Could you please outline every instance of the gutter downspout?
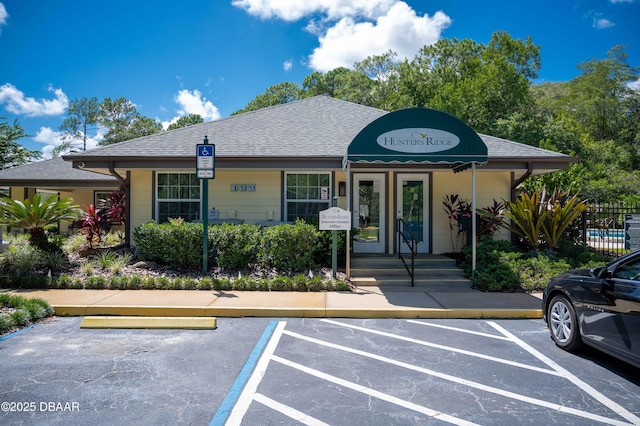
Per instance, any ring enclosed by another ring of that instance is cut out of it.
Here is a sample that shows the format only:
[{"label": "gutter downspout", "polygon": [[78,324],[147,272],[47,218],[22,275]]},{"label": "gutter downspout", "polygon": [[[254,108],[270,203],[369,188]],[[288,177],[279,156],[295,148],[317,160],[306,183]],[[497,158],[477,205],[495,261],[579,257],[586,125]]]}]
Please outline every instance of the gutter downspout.
[{"label": "gutter downspout", "polygon": [[129,247],[130,243],[130,208],[129,210],[130,202],[130,184],[129,173],[127,170],[127,179],[123,178],[119,175],[115,169],[114,162],[109,160],[108,164],[108,168],[111,175],[114,176],[120,185],[125,187],[125,240],[124,244]]},{"label": "gutter downspout", "polygon": [[515,202],[516,194],[516,188],[529,177],[532,175],[533,169],[533,163],[528,161],[527,166],[527,170],[521,177],[514,181],[512,178],[511,195],[511,202]]}]

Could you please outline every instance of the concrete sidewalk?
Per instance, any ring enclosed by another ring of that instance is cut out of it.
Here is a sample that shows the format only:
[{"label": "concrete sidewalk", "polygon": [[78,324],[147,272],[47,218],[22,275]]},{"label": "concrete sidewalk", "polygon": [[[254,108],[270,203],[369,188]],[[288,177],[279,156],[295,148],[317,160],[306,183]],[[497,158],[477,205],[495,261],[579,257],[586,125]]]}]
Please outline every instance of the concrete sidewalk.
[{"label": "concrete sidewalk", "polygon": [[465,288],[410,288],[364,286],[356,288],[353,292],[288,292],[189,290],[10,290],[25,297],[37,297],[48,301],[54,308],[57,316],[88,316],[107,315],[173,317],[338,317],[361,318],[542,318],[540,297],[523,293],[487,293]]}]

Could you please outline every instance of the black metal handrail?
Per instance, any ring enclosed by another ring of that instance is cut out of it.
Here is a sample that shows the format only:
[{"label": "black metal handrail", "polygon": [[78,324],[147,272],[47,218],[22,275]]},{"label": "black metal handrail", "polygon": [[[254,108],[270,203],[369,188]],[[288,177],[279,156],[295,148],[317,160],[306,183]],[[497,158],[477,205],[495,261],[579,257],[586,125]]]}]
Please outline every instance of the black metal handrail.
[{"label": "black metal handrail", "polygon": [[[415,259],[417,252],[417,247],[418,241],[409,227],[407,226],[402,218],[397,218],[396,225],[398,236],[398,257],[401,259],[411,278],[411,286],[414,287],[415,267]],[[403,243],[406,244],[410,251],[411,255],[411,265],[410,268],[402,255],[402,249]],[[405,231],[410,235],[410,239],[406,238]]]}]

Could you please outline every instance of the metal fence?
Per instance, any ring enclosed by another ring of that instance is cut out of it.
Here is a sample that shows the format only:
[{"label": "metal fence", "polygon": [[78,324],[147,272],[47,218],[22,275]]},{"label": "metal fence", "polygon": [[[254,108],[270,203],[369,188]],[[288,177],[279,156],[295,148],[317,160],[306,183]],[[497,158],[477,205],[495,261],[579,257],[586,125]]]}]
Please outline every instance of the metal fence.
[{"label": "metal fence", "polygon": [[577,239],[581,242],[587,244],[591,249],[608,257],[617,257],[631,250],[640,249],[640,204],[612,203],[591,203],[589,209],[582,214],[580,218]]}]

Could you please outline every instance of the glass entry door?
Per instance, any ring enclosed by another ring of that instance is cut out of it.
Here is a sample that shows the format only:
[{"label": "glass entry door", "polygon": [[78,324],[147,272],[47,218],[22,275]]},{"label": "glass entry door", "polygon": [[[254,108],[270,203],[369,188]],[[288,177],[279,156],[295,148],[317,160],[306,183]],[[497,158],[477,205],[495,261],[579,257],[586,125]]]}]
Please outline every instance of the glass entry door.
[{"label": "glass entry door", "polygon": [[[429,252],[428,205],[428,198],[427,194],[428,182],[428,175],[424,174],[398,174],[397,187],[397,218],[402,218],[406,226],[416,238],[418,242],[418,253],[425,253]],[[405,237],[410,240],[409,232],[405,232]],[[407,251],[404,247],[402,251]]]},{"label": "glass entry door", "polygon": [[353,247],[354,253],[385,253],[385,232],[386,228],[385,221],[385,208],[386,204],[385,185],[384,175],[380,174],[354,174],[353,195],[353,227],[357,228],[358,232],[353,241]]}]

